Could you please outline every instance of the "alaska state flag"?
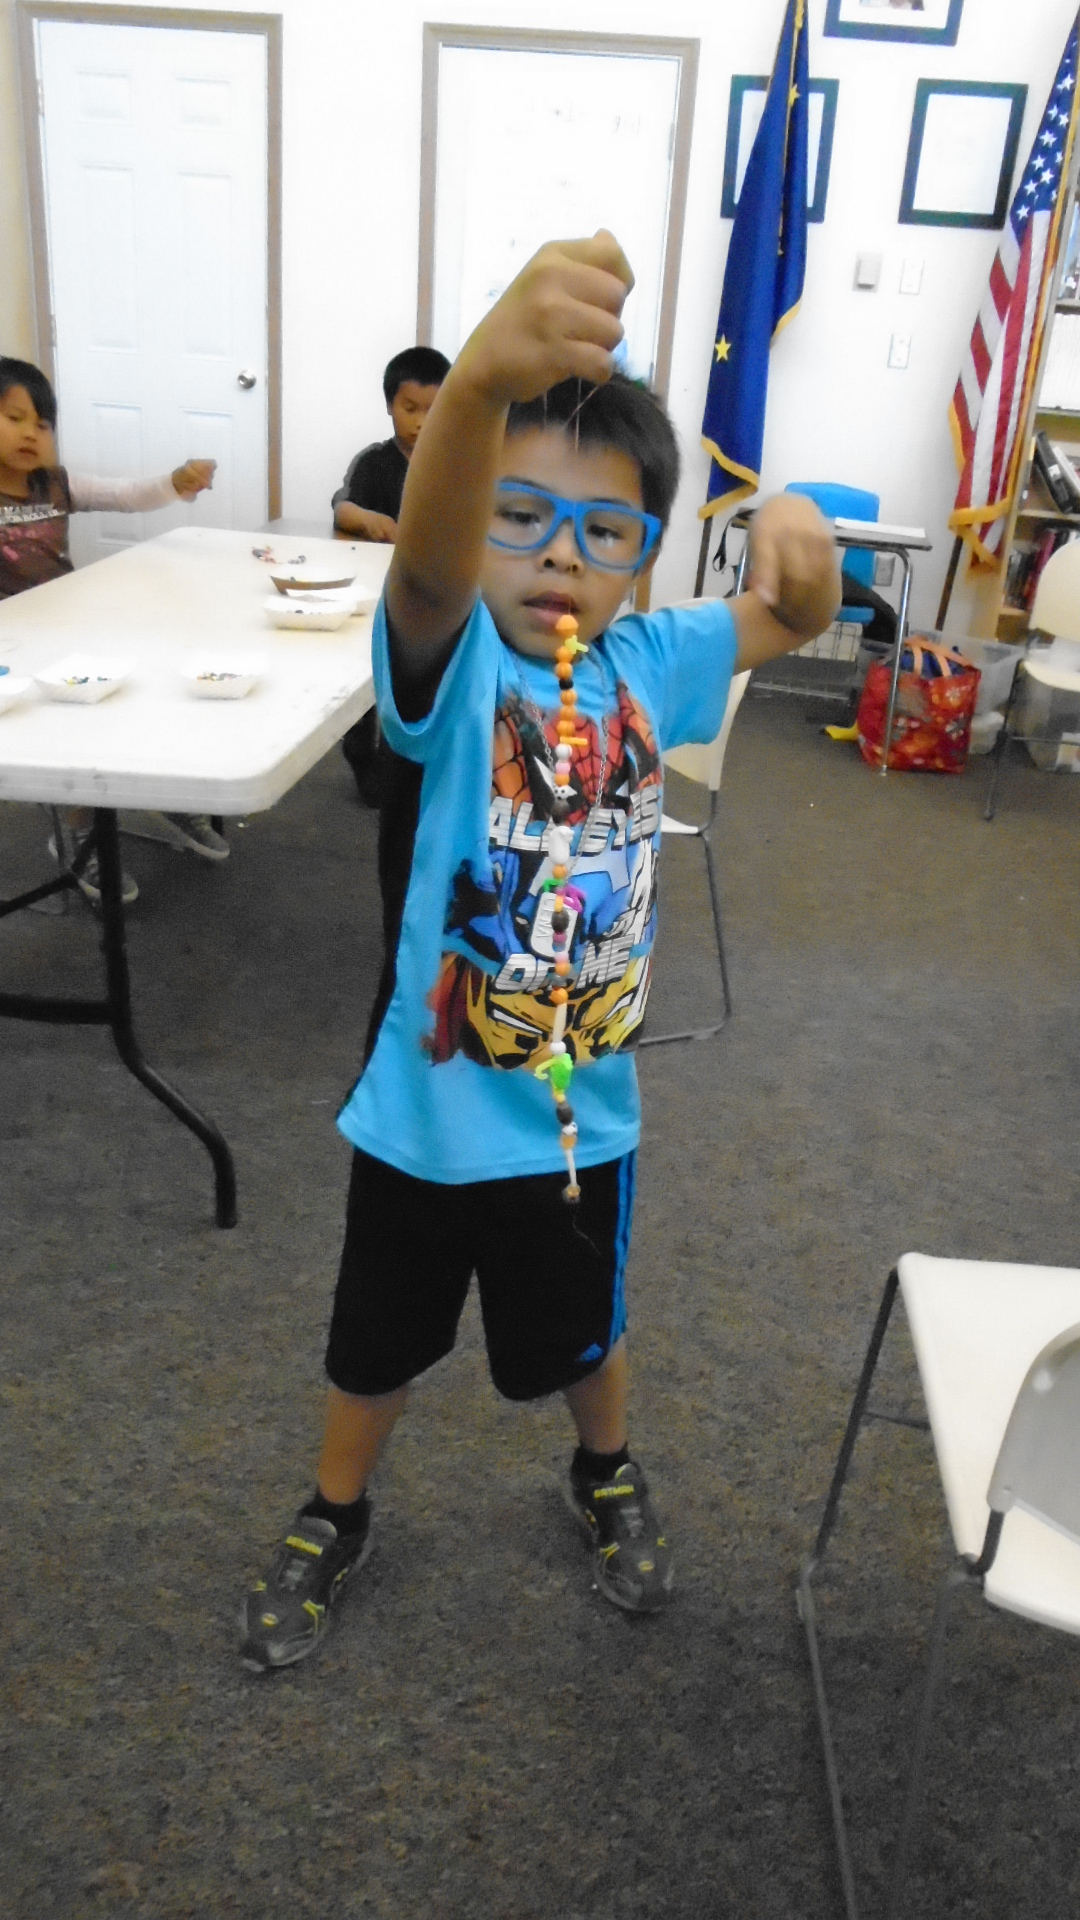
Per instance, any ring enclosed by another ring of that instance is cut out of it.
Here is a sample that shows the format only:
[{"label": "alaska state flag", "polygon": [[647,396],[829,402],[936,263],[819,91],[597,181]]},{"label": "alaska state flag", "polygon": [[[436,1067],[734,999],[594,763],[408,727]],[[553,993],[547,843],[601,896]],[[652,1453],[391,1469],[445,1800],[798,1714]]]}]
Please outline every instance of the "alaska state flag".
[{"label": "alaska state flag", "polygon": [[703,519],[753,493],[759,485],[771,341],[796,310],[802,293],[806,258],[809,70],[806,0],[789,0],[762,118],[746,170],[732,228],[702,429],[703,443],[712,456],[706,505],[700,511]]}]

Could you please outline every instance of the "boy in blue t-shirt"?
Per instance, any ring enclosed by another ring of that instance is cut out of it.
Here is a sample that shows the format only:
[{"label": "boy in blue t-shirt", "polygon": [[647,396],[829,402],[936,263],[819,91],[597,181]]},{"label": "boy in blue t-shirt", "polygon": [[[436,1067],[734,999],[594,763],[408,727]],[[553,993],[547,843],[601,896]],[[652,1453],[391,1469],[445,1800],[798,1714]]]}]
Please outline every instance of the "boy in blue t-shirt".
[{"label": "boy in blue t-shirt", "polygon": [[568,1492],[594,1548],[594,1578],[607,1599],[632,1612],[661,1609],[672,1584],[671,1554],[628,1443],[625,1279],[640,1112],[630,1043],[644,1015],[655,927],[664,751],[719,732],[732,671],[751,667],[823,630],[839,602],[839,576],[827,525],[807,498],[789,494],[768,502],[755,518],[752,589],[737,600],[618,618],[625,597],[653,560],[676,492],[679,453],[660,403],[611,369],[631,272],[611,235],[592,239],[543,247],[477,328],[443,384],[411,461],[395,551],[373,637],[379,713],[390,756],[379,849],[387,954],[361,1074],[338,1120],[355,1149],[345,1238],[326,1361],[330,1385],[317,1488],[247,1601],[242,1659],[262,1671],[310,1654],[346,1578],[370,1547],[368,1481],[415,1377],[450,1351],[472,1275],[477,1275],[492,1381],[508,1399],[564,1394],[578,1434]]}]

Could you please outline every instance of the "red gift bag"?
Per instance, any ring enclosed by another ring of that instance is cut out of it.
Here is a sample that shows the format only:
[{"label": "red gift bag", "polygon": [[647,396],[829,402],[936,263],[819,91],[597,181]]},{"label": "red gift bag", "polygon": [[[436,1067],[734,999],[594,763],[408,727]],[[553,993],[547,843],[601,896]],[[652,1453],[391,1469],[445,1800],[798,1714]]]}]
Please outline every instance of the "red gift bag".
[{"label": "red gift bag", "polygon": [[[961,773],[965,765],[980,676],[979,670],[960,654],[920,636],[912,636],[904,645],[899,676],[893,732],[887,763],[890,769]],[[880,767],[893,663],[877,662],[868,669],[857,712],[858,742],[862,758],[869,764]]]}]

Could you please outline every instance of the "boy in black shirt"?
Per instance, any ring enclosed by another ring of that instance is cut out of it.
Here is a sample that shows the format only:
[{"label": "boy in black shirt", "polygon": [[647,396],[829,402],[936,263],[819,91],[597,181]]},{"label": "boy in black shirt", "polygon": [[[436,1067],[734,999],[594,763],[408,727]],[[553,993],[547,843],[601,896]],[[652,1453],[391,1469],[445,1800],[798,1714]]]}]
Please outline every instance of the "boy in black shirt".
[{"label": "boy in black shirt", "polygon": [[[443,354],[430,347],[416,346],[395,355],[384,370],[383,391],[395,432],[389,440],[367,446],[351,462],[341,488],[333,496],[334,530],[355,539],[392,543],[396,536],[398,514],[409,460],[421,428],[450,364]],[[370,806],[379,805],[377,762],[378,726],[374,708],[344,734],[341,748],[353,771],[361,799]]]},{"label": "boy in black shirt", "polygon": [[382,388],[395,433],[389,440],[367,446],[351,461],[342,486],[333,496],[335,530],[356,538],[393,543],[409,459],[428,411],[450,367],[446,357],[433,348],[416,346],[394,356],[385,369]]}]

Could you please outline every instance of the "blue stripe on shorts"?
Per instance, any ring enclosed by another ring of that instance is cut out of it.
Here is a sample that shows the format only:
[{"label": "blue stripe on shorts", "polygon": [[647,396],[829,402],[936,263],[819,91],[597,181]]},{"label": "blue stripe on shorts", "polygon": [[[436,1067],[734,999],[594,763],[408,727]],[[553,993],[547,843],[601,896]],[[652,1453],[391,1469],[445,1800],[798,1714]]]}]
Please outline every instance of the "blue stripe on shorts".
[{"label": "blue stripe on shorts", "polygon": [[609,1350],[626,1330],[625,1273],[629,1249],[636,1181],[636,1151],[631,1151],[620,1160],[618,1171],[618,1212],[615,1236],[615,1262],[613,1278],[612,1317],[608,1344]]}]

